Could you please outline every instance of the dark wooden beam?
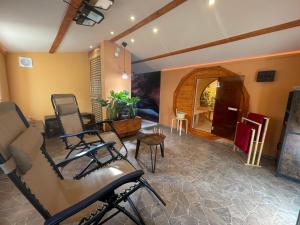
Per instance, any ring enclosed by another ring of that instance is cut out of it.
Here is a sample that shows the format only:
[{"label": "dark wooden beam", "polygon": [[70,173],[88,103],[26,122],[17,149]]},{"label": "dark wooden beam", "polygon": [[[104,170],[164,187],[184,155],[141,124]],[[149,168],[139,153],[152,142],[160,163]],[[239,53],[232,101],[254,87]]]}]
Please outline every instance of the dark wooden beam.
[{"label": "dark wooden beam", "polygon": [[73,20],[74,15],[75,16],[77,9],[80,5],[82,0],[71,0],[65,15],[61,24],[59,28],[58,32],[52,45],[49,51],[49,53],[55,53],[57,49],[61,43],[63,39]]},{"label": "dark wooden beam", "polygon": [[191,47],[178,50],[158,55],[139,60],[133,62],[132,64],[134,64],[149,61],[167,57],[185,53],[198,50],[207,48],[220,45],[229,43],[237,41],[254,37],[271,33],[275,32],[292,28],[299,27],[300,25],[300,19],[281,24],[266,28],[261,29],[246,33],[222,39],[198,45]]},{"label": "dark wooden beam", "polygon": [[142,27],[156,19],[167,13],[178,6],[187,1],[188,0],[174,0],[172,1],[158,10],[142,20],[133,26],[119,34],[111,39],[110,41],[114,42],[124,37],[138,29]]}]

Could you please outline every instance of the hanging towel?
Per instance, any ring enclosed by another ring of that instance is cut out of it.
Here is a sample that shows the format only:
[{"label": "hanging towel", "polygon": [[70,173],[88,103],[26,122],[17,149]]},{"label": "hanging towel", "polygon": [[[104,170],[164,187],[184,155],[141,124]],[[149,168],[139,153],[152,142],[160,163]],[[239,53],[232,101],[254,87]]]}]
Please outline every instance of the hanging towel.
[{"label": "hanging towel", "polygon": [[[262,124],[261,131],[259,139],[261,141],[262,139],[264,126],[265,124],[265,116],[260,114],[253,113],[249,113],[247,118],[260,124]],[[256,131],[256,136],[258,133],[258,125],[256,125],[252,123],[250,124],[255,126],[254,127]],[[249,121],[248,123],[250,123]]]},{"label": "hanging towel", "polygon": [[252,131],[253,127],[254,126],[246,123],[238,123],[236,133],[235,143],[234,144],[241,150],[245,153],[248,153],[250,144]]}]

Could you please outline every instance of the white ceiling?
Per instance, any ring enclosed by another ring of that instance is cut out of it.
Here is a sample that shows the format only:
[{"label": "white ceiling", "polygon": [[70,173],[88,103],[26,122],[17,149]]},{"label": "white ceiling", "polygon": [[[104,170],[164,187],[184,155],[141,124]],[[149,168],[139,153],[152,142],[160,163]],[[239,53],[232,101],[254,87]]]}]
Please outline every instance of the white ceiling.
[{"label": "white ceiling", "polygon": [[[0,0],[0,40],[9,51],[40,51],[45,52],[49,51],[68,6],[63,0]],[[102,11],[106,19],[93,27],[80,26],[73,22],[65,36],[57,52],[72,52],[89,51],[89,45],[97,46],[103,40],[111,39],[110,31],[114,31],[116,35],[132,26],[138,21],[149,15],[171,1],[172,0],[116,0],[112,8],[108,11]],[[133,23],[130,18],[132,14],[137,20]]]},{"label": "white ceiling", "polygon": [[[133,53],[133,60],[141,59],[184,48],[267,27],[295,20],[300,18],[300,0],[217,0],[214,6],[208,7],[208,0],[188,0],[186,2],[159,18],[118,41],[120,43],[125,40],[129,43],[128,49]],[[67,7],[63,0],[0,0],[0,41],[11,51],[48,51],[54,39]],[[253,56],[277,52],[300,49],[300,28],[291,29],[265,35],[236,42],[161,59],[151,61],[144,63],[134,64],[133,71],[138,72],[144,72],[168,68],[235,58]],[[108,11],[104,11],[105,19],[102,23],[91,28],[72,24],[58,50],[59,52],[80,51],[88,51],[90,45],[96,46],[103,40],[112,38],[109,31],[113,31],[117,34],[136,24],[128,19],[133,14],[136,18],[136,22],[144,18],[171,1],[172,0],[116,0],[114,6]],[[154,26],[160,29],[156,35],[152,31]],[[135,39],[134,43],[129,42],[131,38]]]},{"label": "white ceiling", "polygon": [[62,0],[0,0],[0,40],[9,51],[48,51],[55,37],[60,24],[65,14],[66,6]]}]

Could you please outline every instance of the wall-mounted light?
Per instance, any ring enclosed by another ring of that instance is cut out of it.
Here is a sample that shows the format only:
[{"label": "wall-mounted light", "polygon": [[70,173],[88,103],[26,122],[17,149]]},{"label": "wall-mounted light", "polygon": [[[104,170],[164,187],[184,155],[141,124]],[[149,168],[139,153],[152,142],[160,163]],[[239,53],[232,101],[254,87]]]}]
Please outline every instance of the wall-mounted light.
[{"label": "wall-mounted light", "polygon": [[126,46],[129,45],[125,42],[122,42],[122,45],[124,50],[123,55],[124,53],[124,65],[123,69],[124,69],[122,76],[122,79],[128,79],[128,74],[126,72],[126,59],[125,61],[126,57],[125,59],[126,55]]}]

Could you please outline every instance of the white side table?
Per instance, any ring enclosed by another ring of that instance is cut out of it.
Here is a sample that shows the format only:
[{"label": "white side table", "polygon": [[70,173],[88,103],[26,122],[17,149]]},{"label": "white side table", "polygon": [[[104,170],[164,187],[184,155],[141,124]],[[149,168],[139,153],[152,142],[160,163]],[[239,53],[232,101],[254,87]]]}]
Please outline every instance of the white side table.
[{"label": "white side table", "polygon": [[172,118],[171,125],[171,133],[172,133],[174,122],[175,120],[176,122],[176,128],[177,132],[179,129],[179,136],[181,136],[182,128],[182,122],[185,121],[185,131],[187,135],[188,125],[188,119],[184,118],[175,117],[177,118]]}]

